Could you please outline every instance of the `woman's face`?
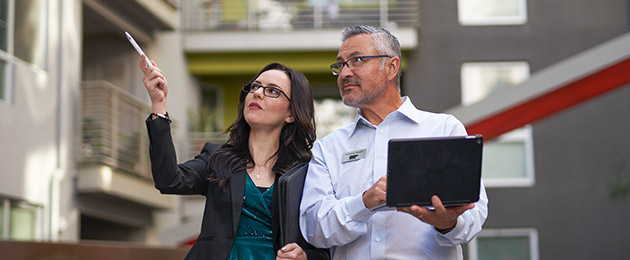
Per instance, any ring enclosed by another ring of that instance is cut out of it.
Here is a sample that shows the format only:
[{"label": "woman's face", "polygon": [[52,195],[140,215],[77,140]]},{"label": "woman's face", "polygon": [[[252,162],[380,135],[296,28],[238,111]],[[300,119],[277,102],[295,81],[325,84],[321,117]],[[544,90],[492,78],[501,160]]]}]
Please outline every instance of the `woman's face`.
[{"label": "woman's face", "polygon": [[293,122],[293,118],[290,107],[290,102],[287,97],[291,97],[291,83],[289,78],[284,71],[276,70],[267,70],[258,76],[253,82],[261,86],[275,88],[285,93],[286,97],[281,93],[275,92],[280,95],[275,98],[264,95],[264,88],[259,88],[252,93],[248,93],[245,98],[244,117],[246,121],[252,129],[281,129],[284,124]]}]

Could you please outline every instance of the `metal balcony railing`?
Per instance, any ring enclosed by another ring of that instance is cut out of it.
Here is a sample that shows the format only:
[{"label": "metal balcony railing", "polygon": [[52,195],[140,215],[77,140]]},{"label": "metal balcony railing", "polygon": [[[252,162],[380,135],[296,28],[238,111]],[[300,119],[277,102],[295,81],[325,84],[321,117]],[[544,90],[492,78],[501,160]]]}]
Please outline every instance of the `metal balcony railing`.
[{"label": "metal balcony railing", "polygon": [[199,154],[205,143],[208,142],[219,144],[224,144],[227,140],[227,136],[221,133],[213,132],[188,132],[188,137],[189,145],[188,158],[185,159],[191,159],[195,156]]},{"label": "metal balcony railing", "polygon": [[144,122],[150,110],[146,104],[118,87],[106,81],[89,81],[82,83],[82,93],[81,124],[82,132],[80,156],[79,161],[84,164],[103,164],[119,170],[145,178],[151,178],[150,165],[148,154],[148,139]]},{"label": "metal balcony railing", "polygon": [[255,30],[289,31],[293,30],[339,28],[355,25],[369,25],[388,28],[409,28],[417,27],[419,22],[419,0],[276,0],[191,0],[182,2],[183,24],[184,29],[189,31],[202,30],[232,31]]}]

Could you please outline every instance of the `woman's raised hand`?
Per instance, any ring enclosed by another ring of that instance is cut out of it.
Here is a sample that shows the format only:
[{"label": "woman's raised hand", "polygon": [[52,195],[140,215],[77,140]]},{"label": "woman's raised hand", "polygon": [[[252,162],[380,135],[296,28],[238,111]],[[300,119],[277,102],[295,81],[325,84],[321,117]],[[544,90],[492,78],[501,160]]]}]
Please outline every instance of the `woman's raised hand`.
[{"label": "woman's raised hand", "polygon": [[151,100],[152,112],[162,114],[166,113],[166,99],[168,91],[168,85],[166,80],[162,72],[156,65],[152,60],[152,67],[148,67],[145,62],[145,55],[142,55],[140,59],[140,67],[144,74],[142,79]]}]

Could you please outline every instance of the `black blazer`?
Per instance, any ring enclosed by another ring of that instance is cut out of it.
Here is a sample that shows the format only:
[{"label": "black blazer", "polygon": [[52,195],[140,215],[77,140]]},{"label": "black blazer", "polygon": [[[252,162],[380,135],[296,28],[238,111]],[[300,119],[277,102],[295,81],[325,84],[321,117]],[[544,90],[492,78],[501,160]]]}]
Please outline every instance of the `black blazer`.
[{"label": "black blazer", "polygon": [[[187,255],[185,259],[227,259],[234,243],[243,204],[247,171],[233,172],[226,187],[219,186],[217,182],[208,182],[208,156],[220,145],[208,143],[205,144],[200,154],[193,159],[178,165],[170,131],[170,124],[165,120],[160,118],[153,120],[149,117],[146,121],[150,144],[150,154],[152,173],[156,188],[163,194],[185,194],[189,195],[198,194],[206,197],[204,212],[200,235]],[[277,205],[277,189],[274,189],[272,196],[272,228],[275,252],[284,245],[280,245],[278,215],[279,211]],[[297,242],[305,251],[309,260],[314,259],[330,259],[328,249],[318,249],[307,243],[300,235],[301,240]]]}]

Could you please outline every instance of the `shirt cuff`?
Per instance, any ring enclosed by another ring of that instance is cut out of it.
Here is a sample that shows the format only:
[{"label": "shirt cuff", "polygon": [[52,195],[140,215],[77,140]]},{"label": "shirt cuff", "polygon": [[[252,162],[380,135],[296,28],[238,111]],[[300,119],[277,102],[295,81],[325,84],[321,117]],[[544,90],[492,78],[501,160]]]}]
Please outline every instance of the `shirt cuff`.
[{"label": "shirt cuff", "polygon": [[366,222],[374,213],[374,212],[367,208],[365,206],[362,199],[362,193],[359,194],[349,199],[347,203],[347,208],[350,219],[355,220],[353,221]]},{"label": "shirt cuff", "polygon": [[436,230],[436,232],[440,234],[445,237],[450,238],[455,238],[459,236],[463,231],[464,233],[464,228],[465,222],[464,218],[460,215],[461,216],[458,216],[456,225],[453,229],[448,232],[442,234]]}]

